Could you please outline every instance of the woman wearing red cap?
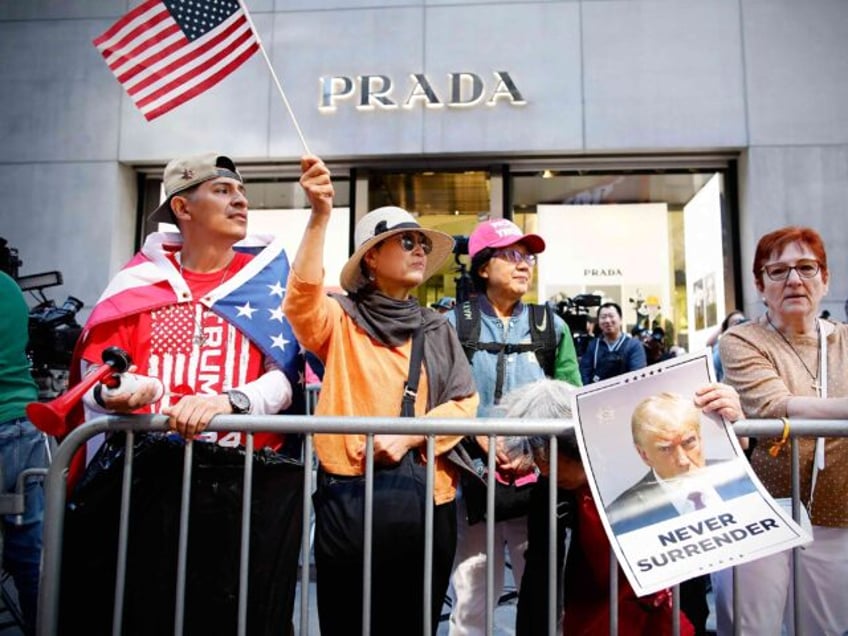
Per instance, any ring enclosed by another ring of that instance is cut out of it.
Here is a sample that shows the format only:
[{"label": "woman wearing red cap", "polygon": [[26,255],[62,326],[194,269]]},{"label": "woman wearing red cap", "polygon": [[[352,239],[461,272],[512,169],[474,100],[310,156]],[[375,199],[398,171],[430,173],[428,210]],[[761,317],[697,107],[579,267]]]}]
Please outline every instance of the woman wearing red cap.
[{"label": "woman wearing red cap", "polygon": [[[471,362],[473,375],[480,398],[477,417],[491,416],[503,397],[513,389],[548,376],[580,386],[580,376],[572,336],[565,322],[546,305],[527,305],[522,300],[531,288],[537,255],[545,250],[545,242],[539,235],[523,232],[510,220],[496,219],[480,223],[469,237],[470,273],[476,294],[448,315],[449,321],[455,325]],[[450,634],[455,635],[484,633],[486,622],[486,523],[481,523],[485,504],[484,481],[464,478],[459,503],[457,555],[452,582],[455,596],[450,621]],[[526,502],[495,523],[495,546],[508,545],[515,584],[521,582],[528,539],[527,516],[530,494],[547,515],[546,481],[541,489],[535,486],[538,479],[526,438],[499,438],[496,458],[499,488],[496,498],[505,497],[504,487]],[[503,550],[495,550],[495,600],[503,589],[504,559]],[[488,437],[463,442],[471,455],[477,454],[484,464]],[[543,530],[538,546],[539,566],[544,567],[547,552],[542,542],[547,535]],[[527,595],[543,602],[547,594],[541,590]],[[470,335],[465,316],[473,316]],[[535,608],[525,616],[538,614],[543,617]],[[525,453],[510,451],[524,448]]]}]

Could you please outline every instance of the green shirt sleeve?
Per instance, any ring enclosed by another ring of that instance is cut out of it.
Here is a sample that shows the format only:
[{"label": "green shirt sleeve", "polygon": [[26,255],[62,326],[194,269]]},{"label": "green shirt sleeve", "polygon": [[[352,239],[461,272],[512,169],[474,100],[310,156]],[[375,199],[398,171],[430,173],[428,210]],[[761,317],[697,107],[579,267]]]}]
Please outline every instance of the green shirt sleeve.
[{"label": "green shirt sleeve", "polygon": [[576,386],[582,386],[582,382],[572,335],[567,324],[564,322],[562,335],[558,347],[554,370],[554,378],[558,380],[562,380]]}]

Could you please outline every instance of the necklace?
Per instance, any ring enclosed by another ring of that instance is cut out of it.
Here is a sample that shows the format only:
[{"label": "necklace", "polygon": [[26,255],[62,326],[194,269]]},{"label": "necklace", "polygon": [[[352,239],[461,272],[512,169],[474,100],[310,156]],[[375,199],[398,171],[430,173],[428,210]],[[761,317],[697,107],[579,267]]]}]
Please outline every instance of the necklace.
[{"label": "necklace", "polygon": [[[195,303],[191,303],[186,309],[188,314],[190,314],[190,320],[194,322],[192,341],[197,347],[202,347],[207,341],[209,336],[203,331],[203,318],[205,314],[205,309],[201,308],[199,318],[195,308]],[[224,269],[221,278],[215,287],[220,287],[226,279],[234,259],[233,256]],[[179,258],[179,267],[180,277],[184,279],[184,270],[181,258]]]},{"label": "necklace", "polygon": [[817,354],[817,360],[816,367],[817,371],[814,375],[800,354],[785,335],[773,324],[767,311],[766,318],[769,324],[778,334],[799,360],[812,380],[811,386],[816,390],[817,394],[820,394],[821,386],[818,381],[818,374],[821,364],[821,332],[817,318],[816,323],[818,339]]},{"label": "necklace", "polygon": [[[232,257],[223,270],[222,276],[216,286],[217,287],[223,284],[229,273],[229,271],[235,257]],[[184,280],[184,270],[181,258],[178,259],[180,276]]]}]

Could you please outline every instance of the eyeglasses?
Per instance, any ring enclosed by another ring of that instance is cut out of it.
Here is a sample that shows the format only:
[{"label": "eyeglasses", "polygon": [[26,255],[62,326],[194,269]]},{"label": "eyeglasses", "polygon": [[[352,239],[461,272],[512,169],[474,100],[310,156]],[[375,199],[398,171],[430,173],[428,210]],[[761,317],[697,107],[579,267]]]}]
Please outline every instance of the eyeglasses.
[{"label": "eyeglasses", "polygon": [[535,266],[537,262],[537,254],[526,254],[516,249],[502,249],[494,252],[492,257],[498,257],[511,263],[518,264],[524,262],[531,267]]},{"label": "eyeglasses", "polygon": [[404,233],[399,236],[400,243],[404,251],[408,252],[412,252],[418,244],[420,245],[425,254],[428,255],[432,252],[433,245],[431,240],[426,236],[422,234],[412,234]]},{"label": "eyeglasses", "polygon": [[779,282],[787,280],[792,270],[795,270],[800,278],[805,279],[809,279],[814,277],[820,272],[820,265],[818,261],[814,260],[800,260],[793,266],[783,263],[775,263],[763,266],[762,270],[767,275],[770,280]]}]

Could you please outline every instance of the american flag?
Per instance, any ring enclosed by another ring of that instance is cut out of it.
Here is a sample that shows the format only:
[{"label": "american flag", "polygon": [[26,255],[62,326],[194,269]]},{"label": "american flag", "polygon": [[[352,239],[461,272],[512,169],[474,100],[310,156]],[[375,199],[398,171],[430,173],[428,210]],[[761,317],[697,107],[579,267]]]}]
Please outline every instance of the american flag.
[{"label": "american flag", "polygon": [[110,68],[147,120],[152,120],[212,87],[236,69],[259,50],[259,42],[238,0],[147,0],[120,19],[105,32],[93,41]]}]

